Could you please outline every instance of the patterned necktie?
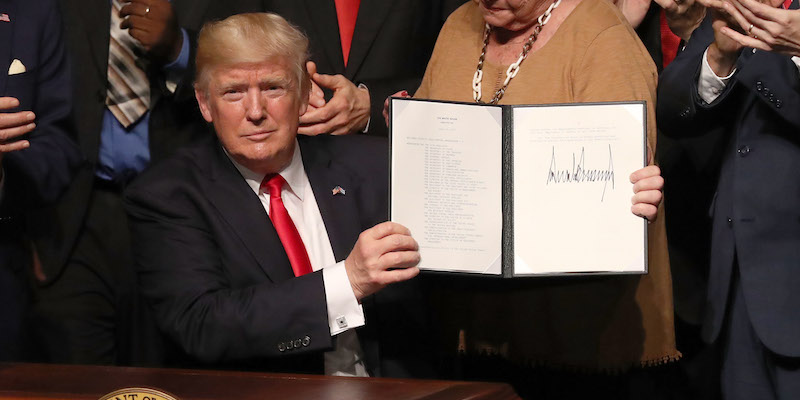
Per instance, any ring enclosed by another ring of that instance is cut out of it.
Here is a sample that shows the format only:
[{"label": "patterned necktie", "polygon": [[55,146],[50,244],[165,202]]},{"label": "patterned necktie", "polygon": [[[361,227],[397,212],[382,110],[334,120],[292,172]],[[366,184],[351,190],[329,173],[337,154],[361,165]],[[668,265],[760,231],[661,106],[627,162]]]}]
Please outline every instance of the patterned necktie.
[{"label": "patterned necktie", "polygon": [[311,264],[303,242],[292,220],[287,211],[281,198],[281,193],[283,186],[286,182],[279,174],[265,176],[261,184],[262,191],[268,191],[270,195],[269,215],[282,244],[286,252],[295,275],[300,276],[312,272]]},{"label": "patterned necktie", "polygon": [[129,34],[128,30],[119,29],[122,20],[119,16],[121,6],[119,0],[112,0],[110,30],[108,70],[107,72],[108,82],[106,105],[122,126],[127,128],[138,120],[148,111],[150,103],[150,89],[149,80],[145,72],[147,67],[146,59],[137,55],[144,52],[140,43]]},{"label": "patterned necktie", "polygon": [[335,5],[339,27],[344,64],[346,66],[348,62],[349,54],[351,47],[354,31],[360,4],[360,0],[335,0]]}]

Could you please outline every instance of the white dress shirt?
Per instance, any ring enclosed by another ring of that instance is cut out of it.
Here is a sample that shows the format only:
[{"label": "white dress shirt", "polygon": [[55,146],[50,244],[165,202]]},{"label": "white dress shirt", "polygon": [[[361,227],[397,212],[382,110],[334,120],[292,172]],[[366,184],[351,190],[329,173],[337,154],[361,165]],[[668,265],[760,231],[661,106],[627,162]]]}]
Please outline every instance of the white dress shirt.
[{"label": "white dress shirt", "polygon": [[[344,261],[336,263],[325,225],[323,221],[311,186],[303,166],[299,145],[295,142],[294,154],[290,164],[278,173],[287,181],[281,193],[281,198],[304,244],[314,271],[322,270],[327,304],[328,320],[331,334],[334,338],[334,350],[325,353],[325,375],[352,376],[367,376],[363,353],[354,328],[365,325],[365,320],[362,306],[357,302],[345,270]],[[269,214],[270,193],[261,191],[261,183],[265,175],[256,173],[239,164],[231,158],[231,160],[254,192],[260,199],[265,210]]]},{"label": "white dress shirt", "polygon": [[[707,55],[708,49],[704,52],[700,75],[698,82],[698,95],[707,103],[712,103],[720,95],[727,85],[727,83],[736,71],[735,67],[727,77],[719,77],[711,68],[707,60]],[[794,56],[793,55],[792,60],[796,66],[800,75],[800,57]],[[753,49],[751,51],[755,52],[757,50]]]}]

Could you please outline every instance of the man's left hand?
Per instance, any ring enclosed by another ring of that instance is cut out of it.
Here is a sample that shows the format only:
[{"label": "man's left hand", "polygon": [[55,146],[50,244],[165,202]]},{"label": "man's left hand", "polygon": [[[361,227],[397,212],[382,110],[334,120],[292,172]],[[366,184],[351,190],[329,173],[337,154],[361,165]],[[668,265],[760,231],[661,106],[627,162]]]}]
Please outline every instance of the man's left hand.
[{"label": "man's left hand", "polygon": [[308,68],[311,75],[312,81],[320,87],[333,90],[333,97],[322,106],[317,108],[309,107],[308,111],[300,117],[300,126],[297,133],[307,135],[315,135],[329,133],[335,135],[349,134],[361,131],[366,127],[370,116],[370,96],[368,90],[357,87],[342,75],[324,75],[316,72],[316,67]]},{"label": "man's left hand", "polygon": [[[13,97],[0,97],[0,167],[2,164],[3,154],[28,148],[31,144],[26,140],[20,140],[22,136],[32,131],[35,127],[35,114],[30,111],[21,111],[12,113],[2,112],[20,106],[19,100]],[[0,169],[0,181],[2,178],[2,169]]]},{"label": "man's left hand", "polygon": [[183,39],[180,28],[177,22],[177,18],[171,4],[168,0],[130,0],[120,11],[120,17],[124,19],[120,26],[123,29],[128,29],[131,36],[139,41],[148,53],[151,59],[160,64],[167,64],[176,59],[180,53]]},{"label": "man's left hand", "polygon": [[665,11],[667,22],[669,27],[672,32],[683,40],[688,41],[692,33],[700,24],[706,15],[706,7],[703,3],[693,0],[655,0]]},{"label": "man's left hand", "polygon": [[800,10],[785,10],[780,7],[782,0],[761,2],[754,0],[733,0],[726,3],[725,8],[735,19],[744,32],[739,32],[730,28],[723,28],[722,33],[746,47],[779,53],[792,56],[800,56]]}]

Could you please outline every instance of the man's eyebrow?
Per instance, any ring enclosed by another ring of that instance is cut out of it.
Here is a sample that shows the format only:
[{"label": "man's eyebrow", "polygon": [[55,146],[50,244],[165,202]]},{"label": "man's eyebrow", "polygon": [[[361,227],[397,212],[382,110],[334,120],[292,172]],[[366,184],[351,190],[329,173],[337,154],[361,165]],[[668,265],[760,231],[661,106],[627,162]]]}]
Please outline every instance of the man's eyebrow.
[{"label": "man's eyebrow", "polygon": [[219,86],[219,87],[221,91],[225,91],[233,89],[239,89],[243,88],[247,86],[247,83],[243,81],[228,81],[230,82],[226,82]]},{"label": "man's eyebrow", "polygon": [[275,85],[287,87],[292,82],[289,78],[285,76],[267,76],[259,79],[259,85]]}]

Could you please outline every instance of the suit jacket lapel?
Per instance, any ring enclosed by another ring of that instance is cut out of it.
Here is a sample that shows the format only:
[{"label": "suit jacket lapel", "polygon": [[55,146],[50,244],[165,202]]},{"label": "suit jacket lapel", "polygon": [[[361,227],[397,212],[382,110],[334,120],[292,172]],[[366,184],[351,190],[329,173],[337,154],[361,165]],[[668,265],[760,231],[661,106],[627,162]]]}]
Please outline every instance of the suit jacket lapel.
[{"label": "suit jacket lapel", "polygon": [[[360,188],[350,179],[351,175],[337,163],[324,146],[315,146],[306,142],[305,137],[299,137],[304,166],[326,229],[336,260],[340,261],[345,259],[349,254],[361,231],[358,209],[356,199]],[[332,191],[337,185],[345,189],[345,194],[334,195]]]},{"label": "suit jacket lapel", "polygon": [[[309,36],[316,35],[311,38],[311,42],[318,42],[321,44],[313,47],[322,48],[323,54],[328,58],[336,73],[344,73],[344,61],[341,49],[341,44],[335,6],[333,0],[304,0],[307,12],[312,23],[313,32],[307,32]],[[320,54],[315,56],[319,57],[324,55]]]},{"label": "suit jacket lapel", "polygon": [[8,79],[8,70],[12,61],[13,34],[16,21],[16,7],[12,2],[6,1],[0,1],[0,12],[8,15],[11,22],[0,22],[0,93],[6,93],[6,87]]},{"label": "suit jacket lapel", "polygon": [[358,70],[365,59],[371,46],[385,21],[394,2],[382,0],[361,0],[350,52],[347,66],[344,74],[348,79],[353,80]]},{"label": "suit jacket lapel", "polygon": [[[363,188],[351,179],[353,173],[337,161],[336,155],[330,153],[327,146],[314,138],[298,136],[304,166],[308,177],[337,261],[344,260],[349,254],[362,230],[362,226],[357,201]],[[377,326],[369,324],[357,330],[361,346],[365,353],[367,367],[371,376],[381,376],[379,348]],[[375,315],[375,295],[366,298],[363,302],[367,319],[377,321]],[[345,189],[345,194],[334,195],[332,191],[337,185]]]},{"label": "suit jacket lapel", "polygon": [[262,269],[274,283],[289,279],[294,276],[283,246],[260,201],[227,157],[219,143],[214,141],[215,148],[211,157],[207,185],[205,191],[210,201],[222,215],[222,219],[228,222],[231,228],[237,235]]}]

